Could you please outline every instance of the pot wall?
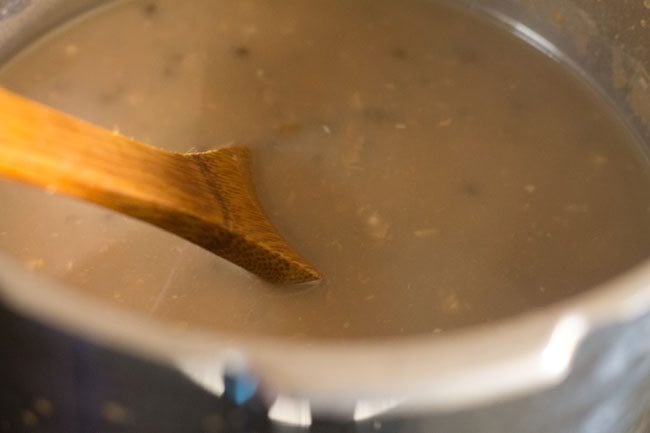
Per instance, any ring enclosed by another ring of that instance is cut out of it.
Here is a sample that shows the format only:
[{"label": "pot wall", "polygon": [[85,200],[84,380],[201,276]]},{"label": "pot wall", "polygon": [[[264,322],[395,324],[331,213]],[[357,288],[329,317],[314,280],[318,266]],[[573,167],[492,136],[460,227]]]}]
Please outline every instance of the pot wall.
[{"label": "pot wall", "polygon": [[557,387],[495,404],[449,413],[428,413],[401,415],[399,407],[354,423],[352,410],[346,419],[334,419],[311,414],[310,426],[298,426],[300,419],[288,414],[286,420],[292,425],[269,420],[268,406],[259,395],[238,403],[236,378],[225,383],[232,385],[219,397],[197,386],[175,369],[140,359],[47,327],[0,307],[0,382],[0,432],[20,433],[37,431],[51,433],[118,432],[199,433],[291,432],[348,433],[356,432],[415,433],[646,433],[650,427],[647,415],[650,401],[650,315],[631,323],[604,329],[590,336],[581,347],[570,377]]}]

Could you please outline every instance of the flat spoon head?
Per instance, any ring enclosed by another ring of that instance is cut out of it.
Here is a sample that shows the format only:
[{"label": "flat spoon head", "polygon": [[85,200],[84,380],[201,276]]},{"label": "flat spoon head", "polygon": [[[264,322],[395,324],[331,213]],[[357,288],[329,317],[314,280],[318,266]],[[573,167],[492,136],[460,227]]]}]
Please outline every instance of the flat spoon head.
[{"label": "flat spoon head", "polygon": [[188,240],[275,284],[297,284],[321,279],[320,273],[297,254],[277,232],[263,211],[257,198],[251,176],[250,151],[241,146],[200,153],[183,154],[164,151],[129,139],[41,105],[0,88],[0,176],[46,188],[50,191],[83,199],[153,224]]}]

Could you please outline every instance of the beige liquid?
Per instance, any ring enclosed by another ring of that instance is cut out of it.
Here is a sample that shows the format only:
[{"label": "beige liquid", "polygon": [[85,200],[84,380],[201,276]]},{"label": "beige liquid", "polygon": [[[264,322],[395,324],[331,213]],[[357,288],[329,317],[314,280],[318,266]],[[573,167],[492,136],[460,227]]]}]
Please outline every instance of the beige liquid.
[{"label": "beige liquid", "polygon": [[294,337],[354,338],[437,332],[493,321],[551,303],[587,289],[635,265],[650,254],[650,175],[631,137],[595,95],[562,66],[486,20],[442,4],[425,1],[357,0],[252,0],[186,1],[128,2],[59,31],[19,57],[0,74],[2,84],[41,101],[161,147],[186,152],[245,142],[254,148],[256,183],[268,214],[291,243],[323,271],[327,279],[319,286],[295,294],[270,286],[201,249],[157,229],[99,208],[0,181],[0,248],[35,271],[109,303],[174,323],[181,330],[189,327]]}]

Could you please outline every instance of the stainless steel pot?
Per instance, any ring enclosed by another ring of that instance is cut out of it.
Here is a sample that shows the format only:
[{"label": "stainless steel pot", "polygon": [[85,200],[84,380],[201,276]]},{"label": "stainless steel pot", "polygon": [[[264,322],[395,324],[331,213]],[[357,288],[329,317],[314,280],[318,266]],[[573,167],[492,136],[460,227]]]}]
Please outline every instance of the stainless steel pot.
[{"label": "stainless steel pot", "polygon": [[[650,261],[566,302],[501,322],[440,337],[414,337],[381,342],[329,343],[296,343],[276,339],[242,338],[235,340],[225,335],[194,332],[179,337],[157,322],[111,310],[26,273],[8,259],[0,258],[0,299],[5,303],[0,313],[0,376],[5,386],[0,388],[0,431],[20,431],[40,426],[47,431],[90,431],[110,429],[121,431],[275,431],[310,428],[314,431],[601,433],[645,432],[650,425],[644,414],[650,407]],[[468,7],[482,10],[510,23],[516,32],[551,55],[562,57],[596,86],[624,116],[643,143],[650,147],[650,76],[646,68],[650,59],[650,2],[641,0],[598,1],[592,0],[462,0]],[[106,2],[95,0],[0,0],[0,63],[39,36],[85,10]]]}]

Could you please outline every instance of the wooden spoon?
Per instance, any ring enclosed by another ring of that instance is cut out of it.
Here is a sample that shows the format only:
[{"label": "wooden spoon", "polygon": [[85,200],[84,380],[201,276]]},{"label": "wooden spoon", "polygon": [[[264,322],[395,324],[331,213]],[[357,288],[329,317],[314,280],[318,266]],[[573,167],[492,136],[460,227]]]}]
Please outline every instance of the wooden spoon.
[{"label": "wooden spoon", "polygon": [[0,88],[0,176],[32,184],[54,192],[83,199],[150,223],[182,237],[274,283],[288,284],[312,281],[320,278],[319,272],[294,252],[275,230],[261,208],[255,194],[250,171],[250,152],[245,147],[235,147],[200,153],[179,154],[161,150],[132,140],[48,108]]}]

